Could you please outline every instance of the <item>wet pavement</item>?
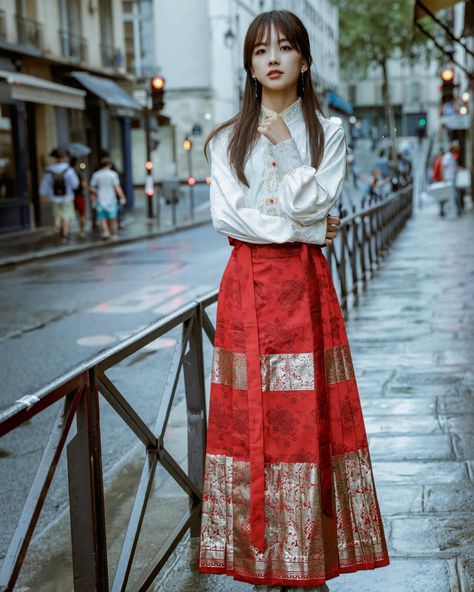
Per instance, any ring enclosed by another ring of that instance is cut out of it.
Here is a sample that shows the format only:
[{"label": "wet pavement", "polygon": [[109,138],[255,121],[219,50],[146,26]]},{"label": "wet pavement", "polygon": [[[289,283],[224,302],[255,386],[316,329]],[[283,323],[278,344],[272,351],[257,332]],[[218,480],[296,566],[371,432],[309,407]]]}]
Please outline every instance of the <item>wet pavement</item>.
[{"label": "wet pavement", "polygon": [[[474,213],[472,209],[462,218],[439,219],[436,206],[425,201],[423,209],[418,209],[394,244],[381,269],[371,282],[358,307],[350,311],[347,327],[369,440],[377,491],[389,546],[391,564],[383,568],[343,575],[328,581],[330,592],[472,592],[474,588],[474,247],[473,240]],[[154,585],[152,591],[171,592],[251,591],[252,587],[226,576],[204,576],[196,573],[197,540],[187,540],[180,545],[166,572]]]}]

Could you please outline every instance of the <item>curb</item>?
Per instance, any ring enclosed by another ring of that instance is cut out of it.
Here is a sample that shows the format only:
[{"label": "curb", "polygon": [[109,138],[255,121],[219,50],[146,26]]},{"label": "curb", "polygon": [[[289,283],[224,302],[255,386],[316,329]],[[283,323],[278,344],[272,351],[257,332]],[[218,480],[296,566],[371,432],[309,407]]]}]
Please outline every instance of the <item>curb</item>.
[{"label": "curb", "polygon": [[7,271],[22,265],[39,261],[52,259],[70,255],[81,254],[85,252],[110,248],[144,240],[151,239],[205,225],[211,222],[211,218],[158,230],[147,232],[130,237],[121,238],[113,242],[99,242],[88,244],[51,248],[35,253],[10,257],[0,258],[0,272]]}]

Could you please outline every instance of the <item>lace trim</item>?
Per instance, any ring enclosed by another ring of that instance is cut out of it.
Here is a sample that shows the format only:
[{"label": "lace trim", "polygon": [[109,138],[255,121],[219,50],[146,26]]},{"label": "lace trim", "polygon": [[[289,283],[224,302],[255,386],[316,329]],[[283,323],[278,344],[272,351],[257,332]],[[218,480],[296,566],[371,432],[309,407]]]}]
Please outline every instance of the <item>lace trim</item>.
[{"label": "lace trim", "polygon": [[298,149],[295,139],[292,137],[279,143],[270,145],[268,149],[270,153],[277,163],[279,168],[284,174],[304,164]]},{"label": "lace trim", "polygon": [[[296,101],[281,112],[279,114],[282,119],[287,123],[291,122],[302,117],[302,100],[299,96]],[[261,104],[260,117],[263,121],[264,116],[269,114],[273,114],[276,112],[268,108]]]}]

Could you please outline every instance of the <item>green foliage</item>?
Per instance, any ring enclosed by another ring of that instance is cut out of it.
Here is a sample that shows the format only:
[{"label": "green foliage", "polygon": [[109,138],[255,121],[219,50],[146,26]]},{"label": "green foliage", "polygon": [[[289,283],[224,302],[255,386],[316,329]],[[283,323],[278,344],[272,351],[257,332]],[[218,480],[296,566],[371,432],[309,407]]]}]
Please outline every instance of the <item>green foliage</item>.
[{"label": "green foliage", "polygon": [[[391,58],[405,58],[412,62],[422,59],[428,61],[432,58],[433,50],[426,37],[413,25],[413,0],[338,0],[340,25],[339,38],[339,44],[341,67],[346,70],[356,70],[363,75],[369,66],[381,65]],[[432,32],[433,28],[432,22],[423,18],[423,26]]]}]

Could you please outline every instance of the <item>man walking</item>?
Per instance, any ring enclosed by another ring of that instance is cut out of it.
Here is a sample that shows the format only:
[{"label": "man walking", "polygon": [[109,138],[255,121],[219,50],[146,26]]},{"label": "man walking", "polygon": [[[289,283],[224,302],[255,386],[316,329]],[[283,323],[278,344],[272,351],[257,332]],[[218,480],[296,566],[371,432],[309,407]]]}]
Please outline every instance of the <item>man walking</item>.
[{"label": "man walking", "polygon": [[43,202],[52,201],[54,224],[59,231],[61,244],[67,244],[69,241],[70,224],[74,217],[74,191],[79,185],[79,180],[77,175],[69,163],[67,150],[60,148],[56,148],[49,154],[54,158],[54,162],[46,168],[40,185],[40,195]]},{"label": "man walking", "polygon": [[117,194],[121,204],[126,204],[126,197],[120,185],[120,180],[118,174],[113,170],[111,161],[107,158],[102,158],[100,165],[100,169],[93,174],[90,183],[90,189],[92,196],[92,200],[97,212],[97,216],[102,228],[102,239],[117,238],[117,215],[118,209],[117,198]]}]

